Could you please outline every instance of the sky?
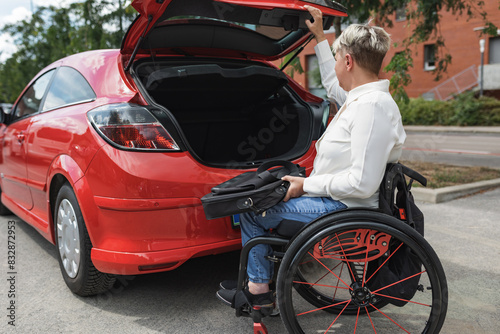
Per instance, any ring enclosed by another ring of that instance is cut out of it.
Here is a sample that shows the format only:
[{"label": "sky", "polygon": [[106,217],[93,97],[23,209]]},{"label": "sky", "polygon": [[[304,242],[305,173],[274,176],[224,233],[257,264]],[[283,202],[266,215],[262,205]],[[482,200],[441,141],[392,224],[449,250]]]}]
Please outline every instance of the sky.
[{"label": "sky", "polygon": [[[3,27],[5,24],[14,23],[30,17],[32,13],[32,5],[34,11],[39,6],[47,6],[51,5],[58,6],[65,5],[77,0],[0,0],[0,27]],[[0,62],[2,62],[10,56],[17,49],[11,37],[7,34],[0,34]]]}]

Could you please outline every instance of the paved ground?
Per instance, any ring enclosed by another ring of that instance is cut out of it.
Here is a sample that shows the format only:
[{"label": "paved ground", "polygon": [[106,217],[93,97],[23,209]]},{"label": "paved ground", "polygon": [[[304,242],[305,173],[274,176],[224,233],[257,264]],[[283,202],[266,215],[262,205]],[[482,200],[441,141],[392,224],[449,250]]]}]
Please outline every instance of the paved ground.
[{"label": "paved ground", "polygon": [[500,326],[500,263],[498,259],[500,255],[500,245],[498,241],[500,237],[499,221],[500,215],[500,188],[477,195],[439,204],[422,204],[421,206],[426,216],[426,238],[431,244],[439,256],[446,271],[449,288],[449,304],[448,315],[442,333],[498,333]]},{"label": "paved ground", "polygon": [[[251,320],[246,318],[235,318],[233,311],[222,304],[215,298],[218,282],[227,278],[235,277],[238,266],[238,252],[192,260],[174,271],[158,274],[120,278],[121,284],[105,295],[88,298],[75,297],[66,287],[60,274],[55,247],[45,240],[32,228],[15,216],[0,218],[0,333],[216,333],[252,333]],[[449,288],[449,304],[448,315],[441,333],[497,333],[500,326],[500,260],[500,231],[498,220],[500,216],[500,189],[440,204],[420,204],[426,216],[426,237],[436,251],[442,262],[447,275]],[[15,226],[15,266],[13,270],[9,268],[9,226]],[[285,333],[279,317],[265,320],[270,333]],[[497,134],[490,134],[482,138],[498,140]],[[441,135],[437,135],[440,142],[447,142]],[[475,162],[480,155],[476,154],[471,160]],[[15,327],[8,324],[14,319]],[[437,156],[436,152],[430,152],[431,156]]]},{"label": "paved ground", "polygon": [[405,129],[408,135],[404,148],[402,159],[413,161],[423,161],[464,166],[483,166],[493,168],[500,168],[500,127],[433,127],[407,126]]},{"label": "paved ground", "polygon": [[[216,300],[214,295],[219,281],[236,274],[239,254],[235,253],[192,260],[173,272],[125,278],[121,279],[124,285],[103,296],[84,298],[73,296],[65,286],[59,271],[55,248],[27,225],[14,216],[0,218],[0,311],[0,332],[7,333],[202,333],[252,333],[251,322],[248,318],[235,318],[232,311]],[[450,301],[448,315],[442,333],[497,333],[500,326],[500,295],[498,291],[500,284],[500,230],[497,223],[500,213],[500,189],[441,204],[421,204],[426,217],[426,237],[439,255],[445,268],[448,280]],[[9,220],[16,222],[16,235],[15,299],[8,296],[10,289],[7,246]],[[268,318],[266,322],[270,333],[284,333],[280,318]],[[15,302],[15,328],[7,324],[11,299]]]}]

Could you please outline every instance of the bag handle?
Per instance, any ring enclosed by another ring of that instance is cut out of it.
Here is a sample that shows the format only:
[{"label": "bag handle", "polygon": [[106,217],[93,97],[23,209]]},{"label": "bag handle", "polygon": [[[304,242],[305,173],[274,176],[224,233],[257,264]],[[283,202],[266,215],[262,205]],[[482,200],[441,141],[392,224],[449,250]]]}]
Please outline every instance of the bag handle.
[{"label": "bag handle", "polygon": [[402,164],[399,164],[402,166],[402,170],[404,174],[412,179],[416,180],[418,182],[423,186],[426,187],[427,185],[427,179],[419,173]]},{"label": "bag handle", "polygon": [[[269,161],[264,163],[258,168],[256,172],[259,178],[263,179],[264,181],[269,182],[275,181],[281,179],[281,177],[286,175],[299,176],[300,172],[298,166],[288,161],[282,160],[275,161]],[[269,170],[269,169],[274,167],[285,167],[283,173],[279,173],[278,177],[274,176]]]},{"label": "bag handle", "polygon": [[383,181],[385,181],[384,185],[387,191],[390,191],[392,188],[392,182],[395,176],[399,173],[401,173],[407,176],[411,179],[415,180],[425,187],[427,186],[427,179],[419,173],[408,167],[398,162],[396,163],[388,163],[386,167],[386,172],[385,170]]}]

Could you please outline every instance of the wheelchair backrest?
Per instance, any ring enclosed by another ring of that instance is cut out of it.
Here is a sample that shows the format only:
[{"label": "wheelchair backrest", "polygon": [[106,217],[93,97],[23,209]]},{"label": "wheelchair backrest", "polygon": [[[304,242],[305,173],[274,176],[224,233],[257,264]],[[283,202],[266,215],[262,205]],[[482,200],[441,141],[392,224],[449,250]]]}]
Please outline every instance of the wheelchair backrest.
[{"label": "wheelchair backrest", "polygon": [[[379,197],[379,208],[382,212],[395,217],[405,222],[418,231],[422,236],[424,233],[424,221],[423,214],[415,204],[413,196],[410,191],[414,180],[426,187],[427,181],[424,176],[400,163],[388,163],[380,188]],[[408,183],[405,176],[411,180]]]}]

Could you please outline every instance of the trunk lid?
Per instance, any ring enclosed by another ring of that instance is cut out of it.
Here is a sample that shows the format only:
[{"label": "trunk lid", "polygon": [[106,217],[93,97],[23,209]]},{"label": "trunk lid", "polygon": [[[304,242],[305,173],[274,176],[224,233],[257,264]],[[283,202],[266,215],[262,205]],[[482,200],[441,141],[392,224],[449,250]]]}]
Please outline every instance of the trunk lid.
[{"label": "trunk lid", "polygon": [[140,14],[130,27],[123,40],[121,50],[128,69],[137,54],[205,56],[221,56],[254,59],[273,60],[278,59],[291,52],[307,40],[310,33],[304,21],[311,16],[304,6],[309,4],[323,10],[325,29],[332,25],[334,16],[347,16],[345,7],[331,0],[252,0],[248,1],[238,0],[133,0],[132,5]]}]

